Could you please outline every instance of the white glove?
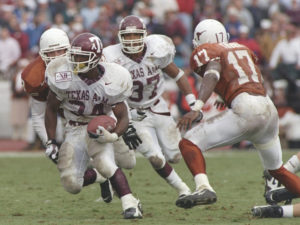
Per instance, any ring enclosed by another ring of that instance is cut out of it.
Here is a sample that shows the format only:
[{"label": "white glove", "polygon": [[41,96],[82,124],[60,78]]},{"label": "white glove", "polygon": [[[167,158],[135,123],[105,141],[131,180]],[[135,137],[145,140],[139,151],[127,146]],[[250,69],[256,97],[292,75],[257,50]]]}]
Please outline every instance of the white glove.
[{"label": "white glove", "polygon": [[115,133],[111,133],[104,128],[105,127],[99,126],[98,127],[96,130],[96,132],[98,136],[94,138],[97,140],[97,141],[101,143],[114,142],[118,140],[118,135]]},{"label": "white glove", "polygon": [[142,121],[143,119],[147,117],[146,112],[145,110],[137,109],[132,109],[130,110],[131,116],[133,121]]},{"label": "white glove", "polygon": [[57,164],[58,158],[58,148],[57,144],[55,140],[48,140],[46,143],[46,149],[45,153],[47,157],[48,157],[56,164]]}]

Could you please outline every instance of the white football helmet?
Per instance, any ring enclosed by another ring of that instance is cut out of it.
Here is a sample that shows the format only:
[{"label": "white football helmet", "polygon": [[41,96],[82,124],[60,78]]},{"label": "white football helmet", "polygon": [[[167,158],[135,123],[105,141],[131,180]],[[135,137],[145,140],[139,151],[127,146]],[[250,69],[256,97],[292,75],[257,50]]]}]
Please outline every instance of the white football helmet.
[{"label": "white football helmet", "polygon": [[[43,33],[40,38],[40,49],[39,53],[46,65],[52,60],[55,58],[65,56],[70,46],[70,42],[68,37],[66,33],[62,30],[57,28],[50,28]],[[66,50],[64,54],[58,56],[48,57],[47,53],[60,50],[62,50],[64,49]]]},{"label": "white football helmet", "polygon": [[225,28],[219,21],[212,19],[206,19],[202,21],[196,26],[196,27],[194,31],[194,37],[193,42],[194,48],[195,48],[200,45],[206,43],[228,43],[229,36],[225,29]]},{"label": "white football helmet", "polygon": [[[132,54],[138,53],[144,50],[144,40],[147,34],[146,29],[146,27],[143,21],[139,17],[132,15],[126,17],[120,22],[119,29],[118,37],[120,42],[122,45],[122,49],[125,53]],[[127,34],[131,34],[129,33],[139,34],[142,36],[141,37],[137,39],[131,40],[125,40],[123,35]]]}]

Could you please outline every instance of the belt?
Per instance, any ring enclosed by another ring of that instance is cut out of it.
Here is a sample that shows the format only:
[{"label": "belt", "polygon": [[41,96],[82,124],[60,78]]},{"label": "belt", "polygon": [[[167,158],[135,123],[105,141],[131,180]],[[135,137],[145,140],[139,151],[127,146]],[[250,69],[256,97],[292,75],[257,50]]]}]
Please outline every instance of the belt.
[{"label": "belt", "polygon": [[[151,107],[146,107],[148,108],[143,108],[143,110],[150,110],[152,113],[165,116],[171,116],[170,112],[156,112],[151,109]],[[153,106],[157,105],[160,101],[158,98],[153,105]]]},{"label": "belt", "polygon": [[[151,108],[151,106],[144,108],[140,108],[138,109],[146,110],[150,110]],[[158,98],[153,105],[153,106],[157,105],[160,101]]]},{"label": "belt", "polygon": [[69,122],[69,125],[74,126],[83,126],[88,124],[88,122],[84,122],[76,121],[69,120],[68,124]]}]

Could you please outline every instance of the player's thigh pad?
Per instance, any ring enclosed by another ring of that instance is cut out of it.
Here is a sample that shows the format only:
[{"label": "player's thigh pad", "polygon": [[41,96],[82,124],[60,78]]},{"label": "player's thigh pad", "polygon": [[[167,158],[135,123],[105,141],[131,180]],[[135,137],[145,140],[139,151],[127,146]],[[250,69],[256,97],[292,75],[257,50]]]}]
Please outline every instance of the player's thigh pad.
[{"label": "player's thigh pad", "polygon": [[142,140],[142,144],[141,144],[137,147],[137,151],[141,153],[144,157],[149,158],[154,156],[162,159],[165,160],[164,156],[163,156],[161,148],[158,141],[156,130],[153,126],[153,123],[152,118],[146,118],[139,122],[135,122],[132,124],[136,127],[137,133],[141,139]]},{"label": "player's thigh pad", "polygon": [[117,166],[115,161],[114,154],[113,144],[111,143],[100,143],[95,140],[91,139],[86,135],[87,146],[88,150],[87,150],[89,155],[92,159],[92,165],[97,169],[100,174],[107,178],[109,178],[114,174],[118,167]]},{"label": "player's thigh pad", "polygon": [[154,113],[155,122],[155,126],[157,137],[163,153],[168,161],[171,160],[172,162],[176,156],[177,158],[179,153],[180,155],[180,151],[178,146],[181,139],[181,135],[179,130],[176,126],[176,124],[174,120],[171,116],[166,116],[155,114]]},{"label": "player's thigh pad", "polygon": [[224,111],[217,115],[212,117],[207,120],[200,123],[185,133],[184,138],[189,140],[199,147],[203,151],[216,147],[224,146],[233,144],[243,140],[248,130],[246,125],[246,121],[242,118],[241,118],[230,109]]},{"label": "player's thigh pad", "polygon": [[85,134],[79,130],[75,131],[75,133],[73,129],[68,129],[66,133],[66,138],[59,150],[58,168],[60,172],[61,181],[65,189],[69,192],[75,194],[81,191],[83,181],[83,177],[89,161],[89,157],[86,151],[86,147],[84,139]]},{"label": "player's thigh pad", "polygon": [[135,150],[130,150],[123,140],[123,138],[119,138],[119,140],[113,143],[114,146],[115,160],[118,167],[128,169],[133,169],[136,164]]}]

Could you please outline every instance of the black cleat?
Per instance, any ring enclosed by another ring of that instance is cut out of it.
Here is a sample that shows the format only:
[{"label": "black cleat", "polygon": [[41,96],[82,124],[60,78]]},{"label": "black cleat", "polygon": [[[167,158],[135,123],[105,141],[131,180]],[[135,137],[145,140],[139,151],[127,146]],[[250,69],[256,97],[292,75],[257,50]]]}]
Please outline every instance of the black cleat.
[{"label": "black cleat", "polygon": [[207,189],[204,189],[200,191],[195,191],[195,192],[189,195],[181,196],[177,199],[176,204],[176,206],[187,209],[187,208],[191,208],[197,205],[201,205],[212,204],[216,202],[217,200],[217,198],[216,193]]},{"label": "black cleat", "polygon": [[100,183],[101,192],[101,196],[104,202],[109,203],[112,201],[113,197],[113,189],[112,191],[111,185],[109,181],[109,180],[104,181],[106,182]]},{"label": "black cleat", "polygon": [[270,175],[270,173],[266,170],[265,169],[263,173],[263,177],[265,180],[265,190],[264,195],[265,197],[266,193],[275,189],[277,189],[283,187],[280,182]]},{"label": "black cleat", "polygon": [[266,192],[265,197],[266,202],[271,205],[275,205],[281,202],[285,201],[285,204],[291,204],[292,200],[292,199],[297,198],[297,195],[290,192],[285,188],[283,187],[281,188],[276,189]]},{"label": "black cleat", "polygon": [[269,205],[265,206],[255,206],[255,207],[251,209],[252,214],[254,217],[265,218],[281,218],[283,215],[283,210],[281,206],[275,205]]},{"label": "black cleat", "polygon": [[143,217],[142,214],[143,213],[142,208],[140,201],[138,201],[136,207],[132,207],[128,208],[123,212],[124,218],[125,219],[141,219]]}]

